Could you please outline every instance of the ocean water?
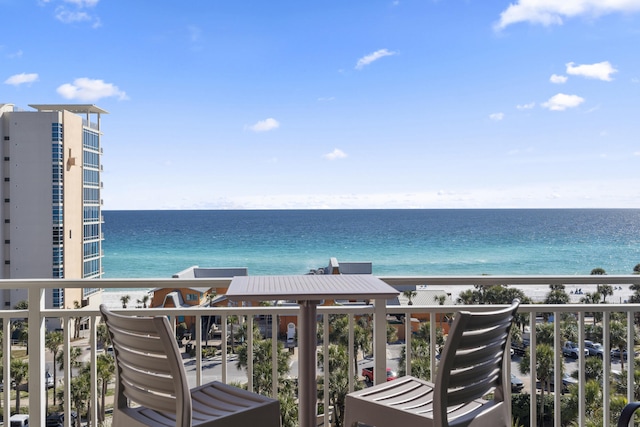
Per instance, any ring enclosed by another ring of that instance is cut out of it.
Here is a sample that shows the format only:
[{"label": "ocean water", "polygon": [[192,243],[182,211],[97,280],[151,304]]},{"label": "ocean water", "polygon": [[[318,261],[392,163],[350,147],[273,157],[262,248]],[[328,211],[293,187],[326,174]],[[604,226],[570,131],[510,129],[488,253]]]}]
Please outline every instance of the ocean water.
[{"label": "ocean water", "polygon": [[326,266],[332,256],[343,262],[371,261],[374,275],[520,275],[589,274],[593,268],[602,267],[609,274],[629,274],[640,261],[640,209],[574,209],[546,210],[527,209],[507,210],[480,209],[476,210],[335,210],[195,211],[104,211],[104,278],[165,278],[193,265],[204,267],[248,267],[250,275],[303,274],[312,269]]}]

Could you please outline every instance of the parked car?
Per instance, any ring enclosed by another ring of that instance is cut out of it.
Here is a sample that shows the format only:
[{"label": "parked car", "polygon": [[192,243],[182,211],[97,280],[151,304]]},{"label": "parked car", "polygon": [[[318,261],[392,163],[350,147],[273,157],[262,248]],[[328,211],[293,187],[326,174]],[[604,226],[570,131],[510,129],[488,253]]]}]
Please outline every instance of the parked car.
[{"label": "parked car", "polygon": [[520,344],[513,342],[511,344],[511,355],[524,356],[526,351],[526,345],[524,344]]},{"label": "parked car", "polygon": [[[610,357],[613,359],[620,359],[620,350],[619,348],[615,348],[610,351]],[[622,354],[624,360],[627,360],[628,356],[627,350],[625,349]],[[636,352],[634,355],[634,357],[638,355]]]},{"label": "parked car", "polygon": [[524,388],[524,384],[523,381],[512,373],[511,374],[511,389],[512,393],[518,393]]},{"label": "parked car", "polygon": [[[54,413],[49,414],[46,418],[46,427],[64,427],[64,412]],[[76,423],[77,416],[76,412],[71,412],[72,421],[70,422],[73,427]]]},{"label": "parked car", "polygon": [[[0,382],[0,392],[3,392],[4,390],[4,383],[2,382]],[[11,381],[10,388],[13,389],[15,388],[15,382],[13,381]]]},{"label": "parked car", "polygon": [[[45,374],[44,380],[44,384],[47,389],[50,389],[54,387],[54,383],[52,375],[47,371]],[[29,391],[29,383],[28,381],[25,383],[23,383],[18,386],[19,391]],[[15,384],[13,382],[12,384],[12,388],[14,388]]]},{"label": "parked car", "polygon": [[[373,371],[373,367],[366,367],[362,369],[362,375],[365,379],[367,382],[372,383],[374,378]],[[395,380],[398,376],[397,372],[393,371],[391,368],[387,368],[386,373],[387,371],[387,381]]]},{"label": "parked car", "polygon": [[[562,384],[561,393],[563,394],[569,391],[569,386],[578,384],[578,380],[572,377],[568,374],[563,374],[562,379]],[[555,389],[554,385],[554,378],[552,377],[550,381],[550,390],[552,393]],[[540,382],[536,383],[537,388],[542,388]]]},{"label": "parked car", "polygon": [[28,427],[29,425],[29,415],[27,414],[15,414],[10,417],[10,427]]},{"label": "parked car", "polygon": [[604,347],[599,343],[595,343],[591,341],[585,339],[584,344],[585,347],[588,351],[588,355],[591,356],[599,357],[601,360],[604,356]]},{"label": "parked car", "polygon": [[54,387],[54,383],[53,376],[47,371],[45,374],[45,384],[47,389],[53,388]]},{"label": "parked car", "polygon": [[577,343],[571,341],[567,341],[563,347],[562,352],[563,356],[571,357],[576,359],[582,354],[586,357],[589,353],[588,349],[585,348],[581,351]]}]

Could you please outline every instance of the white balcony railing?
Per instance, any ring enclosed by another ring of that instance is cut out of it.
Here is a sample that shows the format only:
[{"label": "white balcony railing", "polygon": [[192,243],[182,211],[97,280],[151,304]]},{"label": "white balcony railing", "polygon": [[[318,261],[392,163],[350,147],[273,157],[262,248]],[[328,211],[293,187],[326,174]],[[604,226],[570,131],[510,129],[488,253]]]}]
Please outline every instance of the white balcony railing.
[{"label": "white balcony railing", "polygon": [[[0,310],[3,337],[11,336],[11,320],[28,318],[29,406],[30,425],[37,427],[45,425],[47,399],[44,375],[50,354],[45,345],[46,319],[61,319],[64,332],[64,366],[58,379],[64,391],[64,412],[68,415],[72,412],[70,382],[71,369],[69,357],[71,347],[78,344],[72,340],[73,320],[79,317],[88,319],[90,327],[85,333],[86,352],[90,363],[91,387],[91,401],[88,425],[97,426],[97,414],[98,384],[95,359],[99,353],[96,331],[100,319],[96,303],[78,310],[45,309],[45,289],[92,287],[130,289],[205,287],[224,288],[231,282],[231,278],[219,279],[206,278],[202,279],[159,279],[67,280],[0,280],[0,292],[8,293],[12,289],[27,289],[29,310]],[[232,316],[243,316],[248,323],[248,330],[252,330],[254,316],[295,316],[298,312],[297,306],[259,306],[243,307],[125,309],[129,314],[152,315],[164,314],[175,320],[179,316],[195,317],[195,357],[188,368],[195,386],[214,379],[231,383],[229,371],[237,372],[234,361],[230,360],[226,340],[221,340],[220,372],[214,377],[206,367],[209,361],[202,358],[202,316],[221,316],[221,337],[227,336],[227,317]],[[528,328],[535,332],[537,314],[554,313],[554,349],[560,349],[564,341],[560,331],[560,320],[562,313],[574,313],[578,319],[578,343],[585,340],[585,320],[594,312],[602,314],[603,345],[606,350],[603,357],[602,409],[604,427],[609,425],[612,361],[608,351],[613,345],[610,339],[610,313],[624,313],[628,325],[635,325],[635,315],[640,309],[640,304],[612,303],[613,304],[521,305],[519,313],[530,314]],[[527,288],[561,284],[566,286],[611,285],[640,285],[640,275],[619,276],[563,276],[393,277],[380,277],[392,286],[427,285],[430,290],[458,286],[469,289],[476,285],[517,285],[527,293]],[[356,316],[365,314],[374,315],[374,306],[364,305],[320,306],[317,311],[324,321],[319,323],[325,337],[329,336],[328,314],[348,314],[350,342],[353,342],[353,330]],[[426,312],[434,320],[439,313],[452,313],[461,309],[476,310],[482,306],[440,305],[387,305],[386,315],[403,315],[407,318]],[[577,358],[579,405],[577,425],[586,426],[585,389],[585,358]],[[635,357],[629,357],[625,364],[628,401],[635,400]],[[432,375],[436,369],[436,322],[431,322],[430,363]],[[554,351],[554,383],[561,384],[563,357],[561,351]],[[246,381],[249,390],[253,389],[252,336],[248,333],[249,354]],[[554,393],[554,426],[561,426],[561,393]],[[385,372],[388,360],[386,354],[373,354],[375,372]],[[628,327],[627,332],[627,353],[633,355],[636,327]],[[6,414],[11,406],[10,392],[5,388],[1,402]],[[326,339],[319,348],[324,352],[324,372],[328,372],[328,343]],[[273,378],[277,379],[276,358],[276,341],[273,340],[272,354]],[[357,373],[350,363],[349,389],[354,390]],[[11,339],[2,339],[2,355],[11,354]],[[6,381],[11,363],[8,357],[3,357],[1,366]],[[536,363],[535,352],[531,352],[530,365],[531,378],[536,378]],[[411,342],[411,322],[405,322],[406,346]],[[536,394],[536,381],[532,380],[523,393]],[[537,420],[537,405],[530,405],[530,420]],[[271,336],[278,336],[278,323],[271,321]],[[378,340],[386,341],[386,331],[376,330],[375,334]],[[323,407],[329,408],[327,382],[325,386]],[[352,345],[349,345],[349,361],[356,358]],[[530,340],[531,349],[536,347],[536,337],[532,332]],[[407,373],[411,371],[410,354],[407,354]],[[329,423],[329,412],[325,410],[324,425]],[[277,380],[274,379],[272,394],[276,396]],[[66,416],[65,425],[69,427],[71,417]]]}]

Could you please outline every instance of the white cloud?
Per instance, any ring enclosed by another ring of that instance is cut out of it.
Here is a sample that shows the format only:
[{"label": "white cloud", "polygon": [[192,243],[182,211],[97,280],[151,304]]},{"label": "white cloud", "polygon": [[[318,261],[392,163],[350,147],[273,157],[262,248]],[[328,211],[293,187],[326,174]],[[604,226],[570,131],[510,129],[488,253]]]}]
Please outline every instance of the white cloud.
[{"label": "white cloud", "polygon": [[585,99],[579,96],[575,95],[570,95],[559,93],[552,97],[546,102],[541,105],[549,110],[556,111],[563,111],[569,108],[573,108],[578,106],[583,103]]},{"label": "white cloud", "polygon": [[70,23],[87,21],[91,21],[92,19],[88,13],[79,11],[70,11],[63,8],[59,8],[56,12],[56,19],[66,24]]},{"label": "white cloud", "polygon": [[359,59],[356,64],[355,68],[359,70],[372,63],[373,62],[386,56],[391,56],[396,54],[396,52],[390,51],[387,49],[380,49]]},{"label": "white cloud", "polygon": [[561,84],[565,83],[568,79],[568,77],[560,75],[554,74],[552,74],[549,80],[550,80],[551,83],[560,84]]},{"label": "white cloud", "polygon": [[490,120],[499,121],[503,120],[504,116],[504,113],[500,112],[498,113],[493,113],[489,115]]},{"label": "white cloud", "polygon": [[13,53],[8,54],[7,57],[10,59],[21,58],[23,55],[23,51],[21,50],[19,50]]},{"label": "white cloud", "polygon": [[27,83],[31,83],[37,81],[39,77],[37,73],[31,73],[27,74],[22,72],[21,74],[17,74],[10,77],[3,82],[6,84],[17,86]]},{"label": "white cloud", "polygon": [[249,129],[255,132],[264,132],[272,130],[279,128],[280,124],[278,121],[272,118],[267,118],[267,119],[260,121],[249,127]]},{"label": "white cloud", "polygon": [[103,98],[112,97],[116,97],[121,100],[128,99],[127,95],[116,86],[110,83],[106,83],[101,79],[77,78],[73,83],[66,83],[57,88],[57,92],[62,96],[67,99],[83,101],[96,101]]},{"label": "white cloud", "polygon": [[602,62],[593,64],[583,64],[575,66],[573,62],[567,63],[566,66],[566,71],[568,74],[582,76],[588,78],[597,79],[605,81],[612,81],[611,74],[616,73],[618,70],[614,68],[607,60]]},{"label": "white cloud", "polygon": [[100,0],[63,0],[67,3],[75,4],[76,6],[81,7],[93,7],[97,5],[99,1]]},{"label": "white cloud", "polygon": [[526,110],[534,108],[536,104],[535,102],[532,102],[530,103],[518,105],[515,107],[519,110]]},{"label": "white cloud", "polygon": [[636,0],[517,0],[515,4],[510,4],[508,8],[501,12],[499,21],[494,25],[494,29],[499,31],[512,24],[526,22],[546,26],[563,24],[563,19],[581,16],[596,17],[617,12],[628,13],[640,11],[640,2]]},{"label": "white cloud", "polygon": [[86,11],[86,9],[94,8],[98,4],[99,0],[63,0],[68,5],[61,5],[55,8],[55,16],[57,20],[66,24],[82,22],[90,22],[93,28],[97,28],[101,26],[100,18]]},{"label": "white cloud", "polygon": [[324,155],[323,157],[328,160],[333,160],[342,159],[347,157],[347,154],[341,150],[337,148],[331,152]]}]

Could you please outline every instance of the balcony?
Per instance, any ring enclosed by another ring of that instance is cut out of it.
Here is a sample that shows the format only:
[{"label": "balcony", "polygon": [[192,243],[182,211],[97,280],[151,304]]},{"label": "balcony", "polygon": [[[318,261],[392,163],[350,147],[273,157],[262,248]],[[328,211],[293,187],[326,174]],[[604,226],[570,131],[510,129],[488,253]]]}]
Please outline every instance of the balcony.
[{"label": "balcony", "polygon": [[[3,337],[11,337],[12,320],[28,319],[28,405],[26,392],[22,392],[22,408],[28,407],[31,426],[44,426],[51,399],[46,393],[46,371],[54,368],[51,353],[45,346],[46,322],[61,320],[63,327],[63,369],[57,371],[57,389],[62,390],[62,412],[69,416],[77,410],[72,401],[71,378],[79,371],[72,367],[69,355],[75,346],[82,350],[82,361],[89,367],[90,382],[88,404],[82,410],[82,422],[90,426],[109,425],[109,414],[104,423],[98,422],[100,395],[96,357],[105,351],[98,347],[98,308],[96,303],[78,310],[44,309],[44,289],[93,287],[131,289],[198,287],[226,288],[231,278],[204,278],[200,279],[150,279],[78,280],[0,280],[0,290],[28,289],[28,310],[0,310]],[[566,341],[563,318],[575,318],[572,342],[582,343],[593,338],[587,334],[594,323],[602,330],[602,367],[600,389],[595,398],[605,426],[615,425],[611,420],[617,418],[620,400],[640,400],[634,392],[638,387],[634,373],[638,363],[633,356],[621,360],[612,356],[608,350],[619,346],[620,340],[614,342],[618,324],[635,325],[640,305],[619,302],[602,304],[522,304],[518,313],[528,315],[521,329],[535,331],[537,323],[545,323],[552,332],[553,362],[552,383],[563,383],[563,366],[577,373],[577,385],[571,387],[568,394],[544,392],[552,402],[548,425],[566,425],[561,409],[572,404],[577,407],[575,425],[584,426],[593,421],[587,397],[593,402],[593,390],[586,380],[589,359],[584,357],[573,359],[565,358],[560,350]],[[126,308],[128,314],[152,315],[165,314],[175,321],[181,315],[195,318],[195,329],[188,347],[193,347],[194,356],[185,358],[187,373],[193,386],[216,379],[226,383],[242,382],[251,390],[255,390],[253,371],[254,365],[252,333],[246,336],[248,350],[246,369],[236,369],[237,355],[230,353],[230,341],[219,339],[219,352],[212,356],[202,356],[208,340],[203,339],[203,317],[220,316],[219,337],[230,335],[229,320],[237,318],[251,330],[256,321],[266,335],[277,337],[283,333],[275,319],[298,315],[299,309],[296,304],[276,306],[144,309]],[[603,285],[619,286],[640,285],[640,275],[606,276],[574,276],[380,277],[391,286],[426,285],[431,289],[501,285],[523,289],[526,295],[529,287],[549,289],[549,285],[564,285],[569,288]],[[476,305],[440,305],[436,301],[428,305],[388,305],[382,309],[363,303],[318,307],[319,337],[329,337],[329,315],[348,315],[348,343],[354,343],[357,319],[363,315],[394,317],[408,319],[428,315],[431,320],[463,309],[474,310],[481,307]],[[373,367],[375,379],[386,380],[386,366],[400,363],[396,357],[405,345],[410,348],[413,339],[412,321],[406,321],[398,327],[407,338],[402,343],[387,343],[387,328],[374,327],[372,353],[367,359]],[[539,395],[541,391],[536,385],[537,371],[536,352],[531,351],[526,376],[517,371],[519,356],[514,356],[511,371],[526,381],[521,394]],[[438,360],[438,328],[447,326],[439,320],[429,323],[429,370],[434,378]],[[269,395],[278,396],[277,341],[271,340],[271,367],[274,380]],[[329,340],[318,340],[318,351],[322,353],[318,376],[329,371]],[[632,355],[636,353],[637,326],[624,329],[626,353]],[[353,390],[359,383],[361,364],[348,363],[348,389]],[[330,408],[328,381],[320,381],[323,388],[318,404],[319,408]],[[2,409],[15,407],[15,402],[6,387],[0,395]],[[82,340],[73,339],[76,319],[87,321],[90,328],[82,331]],[[2,354],[7,355],[18,347],[9,339],[2,339]],[[529,405],[529,419],[536,420],[540,417],[539,405]],[[318,424],[330,425],[332,410],[318,416]],[[363,358],[354,351],[354,345],[348,345],[348,361]],[[413,370],[409,351],[404,364],[399,367],[409,373]],[[11,366],[9,358],[2,357],[2,372],[9,373]],[[536,343],[543,340],[531,332],[529,349],[536,348]],[[633,385],[621,396],[615,385],[621,383]],[[65,416],[65,425],[70,426],[73,417]],[[295,383],[295,369],[291,374]]]}]

